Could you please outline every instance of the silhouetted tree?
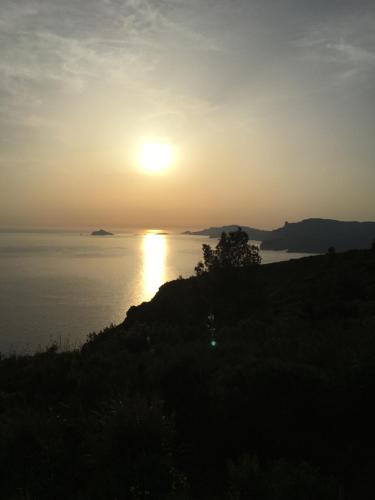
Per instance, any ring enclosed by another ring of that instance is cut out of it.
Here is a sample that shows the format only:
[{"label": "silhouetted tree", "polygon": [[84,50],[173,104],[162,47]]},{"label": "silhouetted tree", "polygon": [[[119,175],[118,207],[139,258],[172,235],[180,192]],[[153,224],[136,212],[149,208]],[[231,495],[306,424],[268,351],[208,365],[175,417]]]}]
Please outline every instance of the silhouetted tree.
[{"label": "silhouetted tree", "polygon": [[371,247],[372,251],[375,251],[375,237],[374,240],[373,239]]},{"label": "silhouetted tree", "polygon": [[236,231],[228,233],[223,232],[215,250],[209,244],[203,244],[203,263],[201,260],[195,268],[196,274],[201,276],[203,273],[223,269],[233,269],[244,268],[261,264],[261,258],[258,247],[254,245],[250,245],[247,233],[239,227]]}]

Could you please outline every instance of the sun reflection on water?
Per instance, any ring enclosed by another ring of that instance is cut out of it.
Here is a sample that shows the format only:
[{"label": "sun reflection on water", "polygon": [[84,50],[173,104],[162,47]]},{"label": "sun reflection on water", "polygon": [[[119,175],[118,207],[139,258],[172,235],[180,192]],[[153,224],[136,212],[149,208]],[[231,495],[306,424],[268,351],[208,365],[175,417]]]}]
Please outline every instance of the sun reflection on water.
[{"label": "sun reflection on water", "polygon": [[142,243],[143,257],[142,279],[143,291],[143,300],[149,300],[153,297],[160,287],[166,280],[166,265],[167,243],[166,236],[155,232],[148,232],[143,237]]}]

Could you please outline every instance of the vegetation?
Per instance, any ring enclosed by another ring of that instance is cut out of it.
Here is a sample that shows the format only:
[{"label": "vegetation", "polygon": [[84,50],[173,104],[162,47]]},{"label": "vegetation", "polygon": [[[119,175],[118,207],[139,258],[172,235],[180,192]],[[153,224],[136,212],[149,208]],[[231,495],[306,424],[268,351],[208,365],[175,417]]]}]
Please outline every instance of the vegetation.
[{"label": "vegetation", "polygon": [[[90,336],[80,350],[59,353],[54,347],[33,356],[13,356],[0,360],[0,497],[6,499],[86,499],[101,500],[130,499],[305,500],[324,499],[366,500],[375,496],[375,442],[373,398],[375,383],[375,253],[371,250],[323,255],[263,266],[243,265],[249,260],[236,257],[224,271],[213,271],[234,240],[229,234],[204,261],[204,272],[186,280],[181,279],[165,284],[152,301],[130,309],[123,324]],[[248,256],[244,240],[236,235]],[[217,344],[211,343],[213,333]]]},{"label": "vegetation", "polygon": [[229,232],[229,234],[223,231],[215,250],[209,244],[203,244],[203,255],[204,261],[199,261],[195,269],[197,276],[201,275],[205,272],[214,272],[220,270],[246,268],[255,265],[259,265],[261,261],[258,247],[254,245],[249,245],[249,238],[247,233],[238,227],[237,231]]}]

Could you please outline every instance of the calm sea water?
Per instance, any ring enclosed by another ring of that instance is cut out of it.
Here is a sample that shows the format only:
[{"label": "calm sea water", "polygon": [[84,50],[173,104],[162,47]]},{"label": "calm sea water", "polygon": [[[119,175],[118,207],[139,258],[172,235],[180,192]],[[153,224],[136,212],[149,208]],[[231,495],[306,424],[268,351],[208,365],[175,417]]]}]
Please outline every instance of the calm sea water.
[{"label": "calm sea water", "polygon": [[[77,233],[0,233],[0,352],[31,352],[57,342],[62,348],[75,347],[82,343],[90,332],[99,331],[112,323],[116,324],[123,320],[129,307],[151,299],[161,284],[180,276],[186,277],[194,274],[194,266],[201,257],[201,246],[205,241],[215,245],[215,241],[202,237],[173,234],[161,234],[155,231],[135,231],[106,237],[98,237]],[[304,254],[266,251],[262,253],[264,263],[298,258]]]}]

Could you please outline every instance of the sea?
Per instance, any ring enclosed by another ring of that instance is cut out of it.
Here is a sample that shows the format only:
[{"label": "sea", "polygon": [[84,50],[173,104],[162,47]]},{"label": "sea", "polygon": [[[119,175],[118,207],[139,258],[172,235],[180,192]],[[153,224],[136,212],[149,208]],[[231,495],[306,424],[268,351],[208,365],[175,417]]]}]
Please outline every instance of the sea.
[{"label": "sea", "polygon": [[[216,244],[216,240],[201,236],[184,235],[177,231],[133,229],[119,232],[112,236],[93,236],[87,231],[59,231],[45,230],[30,232],[0,231],[0,351],[3,355],[33,353],[57,344],[61,350],[79,348],[85,341],[89,333],[98,332],[112,324],[118,324],[123,321],[130,306],[139,304],[152,298],[163,283],[182,277],[188,277],[194,274],[194,266],[202,258],[202,243]],[[298,258],[307,255],[275,251],[262,251],[262,264]]]}]

